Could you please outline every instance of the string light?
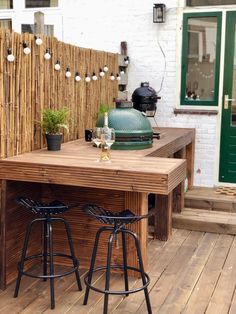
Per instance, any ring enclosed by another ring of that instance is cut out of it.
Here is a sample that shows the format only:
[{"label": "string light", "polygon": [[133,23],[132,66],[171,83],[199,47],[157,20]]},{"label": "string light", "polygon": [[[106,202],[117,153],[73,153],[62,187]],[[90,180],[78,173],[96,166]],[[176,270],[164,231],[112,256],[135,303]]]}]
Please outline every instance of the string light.
[{"label": "string light", "polygon": [[36,36],[35,37],[35,42],[37,46],[38,44],[38,46],[42,44],[43,42],[41,38]]},{"label": "string light", "polygon": [[120,81],[121,79],[120,75],[117,73],[116,77],[117,81]]},{"label": "string light", "polygon": [[50,49],[47,48],[44,55],[44,59],[46,60],[50,60],[51,58],[51,56]]},{"label": "string light", "polygon": [[31,49],[29,48],[27,43],[25,42],[23,42],[23,50],[24,54],[28,55],[29,54],[31,53]]},{"label": "string light", "polygon": [[79,82],[80,80],[81,82],[81,78],[79,72],[76,72],[75,75],[75,81]]},{"label": "string light", "polygon": [[120,72],[120,75],[124,75],[125,73],[126,72],[122,69]]},{"label": "string light", "polygon": [[107,65],[105,65],[103,69],[104,72],[108,72],[109,69]]},{"label": "string light", "polygon": [[60,62],[61,61],[57,60],[54,66],[54,68],[57,72],[58,71],[61,69]]},{"label": "string light", "polygon": [[96,72],[93,72],[92,79],[94,81],[98,80],[97,79],[97,77],[95,73]]},{"label": "string light", "polygon": [[100,77],[104,77],[105,73],[100,67],[99,75]]},{"label": "string light", "polygon": [[66,70],[65,74],[66,78],[70,78],[71,76],[71,72],[69,67],[67,67]]},{"label": "string light", "polygon": [[85,80],[88,84],[91,80],[91,79],[87,73],[85,75]]},{"label": "string light", "polygon": [[129,63],[129,57],[128,56],[124,58],[124,62],[127,66]]},{"label": "string light", "polygon": [[9,48],[7,50],[8,55],[7,56],[7,60],[10,62],[14,62],[15,58],[16,57],[12,54],[12,50],[13,49]]},{"label": "string light", "polygon": [[113,73],[111,73],[110,78],[110,80],[114,81],[115,79],[115,77]]}]

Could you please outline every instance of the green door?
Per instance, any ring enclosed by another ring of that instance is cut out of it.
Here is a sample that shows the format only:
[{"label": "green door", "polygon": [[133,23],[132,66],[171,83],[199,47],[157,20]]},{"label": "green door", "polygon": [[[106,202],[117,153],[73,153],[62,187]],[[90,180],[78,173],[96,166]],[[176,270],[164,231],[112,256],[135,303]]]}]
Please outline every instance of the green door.
[{"label": "green door", "polygon": [[220,182],[236,183],[236,12],[227,12],[226,26],[225,51],[224,79],[223,90],[222,120],[221,123],[221,135],[220,158],[219,181]]}]

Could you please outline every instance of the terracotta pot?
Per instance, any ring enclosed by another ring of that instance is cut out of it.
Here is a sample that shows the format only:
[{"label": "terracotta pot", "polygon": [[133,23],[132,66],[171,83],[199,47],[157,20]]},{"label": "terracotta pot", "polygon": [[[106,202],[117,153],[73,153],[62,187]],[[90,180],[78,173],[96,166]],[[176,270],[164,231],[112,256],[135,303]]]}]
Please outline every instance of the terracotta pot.
[{"label": "terracotta pot", "polygon": [[57,151],[61,149],[62,135],[63,134],[46,134],[46,137],[48,150],[53,151]]}]

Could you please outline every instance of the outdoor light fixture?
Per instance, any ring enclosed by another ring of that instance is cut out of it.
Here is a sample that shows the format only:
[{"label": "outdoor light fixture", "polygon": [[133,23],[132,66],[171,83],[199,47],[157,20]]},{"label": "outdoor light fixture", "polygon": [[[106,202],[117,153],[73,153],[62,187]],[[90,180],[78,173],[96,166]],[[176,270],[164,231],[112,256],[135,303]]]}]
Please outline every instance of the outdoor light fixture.
[{"label": "outdoor light fixture", "polygon": [[114,81],[115,79],[115,77],[113,73],[111,73],[110,78],[110,80]]},{"label": "outdoor light fixture", "polygon": [[85,80],[88,84],[91,80],[91,79],[88,74],[85,74]]},{"label": "outdoor light fixture", "polygon": [[7,54],[7,59],[9,62],[13,62],[15,59],[14,55],[12,54],[12,50],[13,49],[9,48],[7,50],[8,56]]},{"label": "outdoor light fixture", "polygon": [[41,38],[36,36],[35,37],[35,42],[37,46],[38,44],[38,46],[42,44],[43,42]]},{"label": "outdoor light fixture", "polygon": [[120,81],[121,79],[120,75],[117,73],[116,77],[117,81]]},{"label": "outdoor light fixture", "polygon": [[101,68],[100,69],[99,73],[100,77],[104,77],[105,73]]},{"label": "outdoor light fixture", "polygon": [[51,56],[50,49],[47,48],[44,55],[44,59],[49,60],[51,59]]},{"label": "outdoor light fixture", "polygon": [[129,57],[128,56],[124,58],[124,62],[127,66],[129,63]]},{"label": "outdoor light fixture", "polygon": [[70,78],[71,76],[70,68],[68,67],[67,66],[65,74],[66,78]]},{"label": "outdoor light fixture", "polygon": [[107,72],[108,70],[108,66],[106,64],[103,69],[104,72]]},{"label": "outdoor light fixture", "polygon": [[25,42],[23,42],[23,50],[24,54],[28,55],[29,53],[30,55],[31,49],[27,46],[29,45]]},{"label": "outdoor light fixture", "polygon": [[57,72],[58,71],[61,69],[60,62],[61,61],[57,60],[54,66],[54,68]]},{"label": "outdoor light fixture", "polygon": [[75,81],[78,82],[82,79],[81,78],[79,72],[76,72],[75,75]]},{"label": "outdoor light fixture", "polygon": [[166,5],[164,4],[154,4],[153,11],[153,23],[164,23],[165,21]]},{"label": "outdoor light fixture", "polygon": [[92,80],[96,81],[97,80],[97,76],[96,76],[95,72],[93,72],[92,79]]}]

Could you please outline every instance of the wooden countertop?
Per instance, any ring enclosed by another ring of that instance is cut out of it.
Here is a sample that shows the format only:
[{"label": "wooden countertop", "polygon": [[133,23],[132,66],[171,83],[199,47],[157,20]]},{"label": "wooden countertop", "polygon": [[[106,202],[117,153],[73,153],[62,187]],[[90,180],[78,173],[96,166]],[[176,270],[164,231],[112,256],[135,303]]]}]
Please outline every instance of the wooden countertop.
[{"label": "wooden countertop", "polygon": [[161,140],[154,139],[153,147],[145,150],[125,151],[111,151],[112,163],[102,162],[96,162],[101,151],[82,139],[63,144],[61,151],[54,152],[43,149],[4,159],[0,161],[0,179],[22,181],[50,183],[118,190],[142,192],[161,194],[167,194],[175,188],[185,177],[186,162],[182,159],[160,158],[152,158],[163,155],[167,156],[178,150],[180,145],[187,145],[194,137],[194,129],[177,129],[164,128],[155,130],[161,132]]}]

